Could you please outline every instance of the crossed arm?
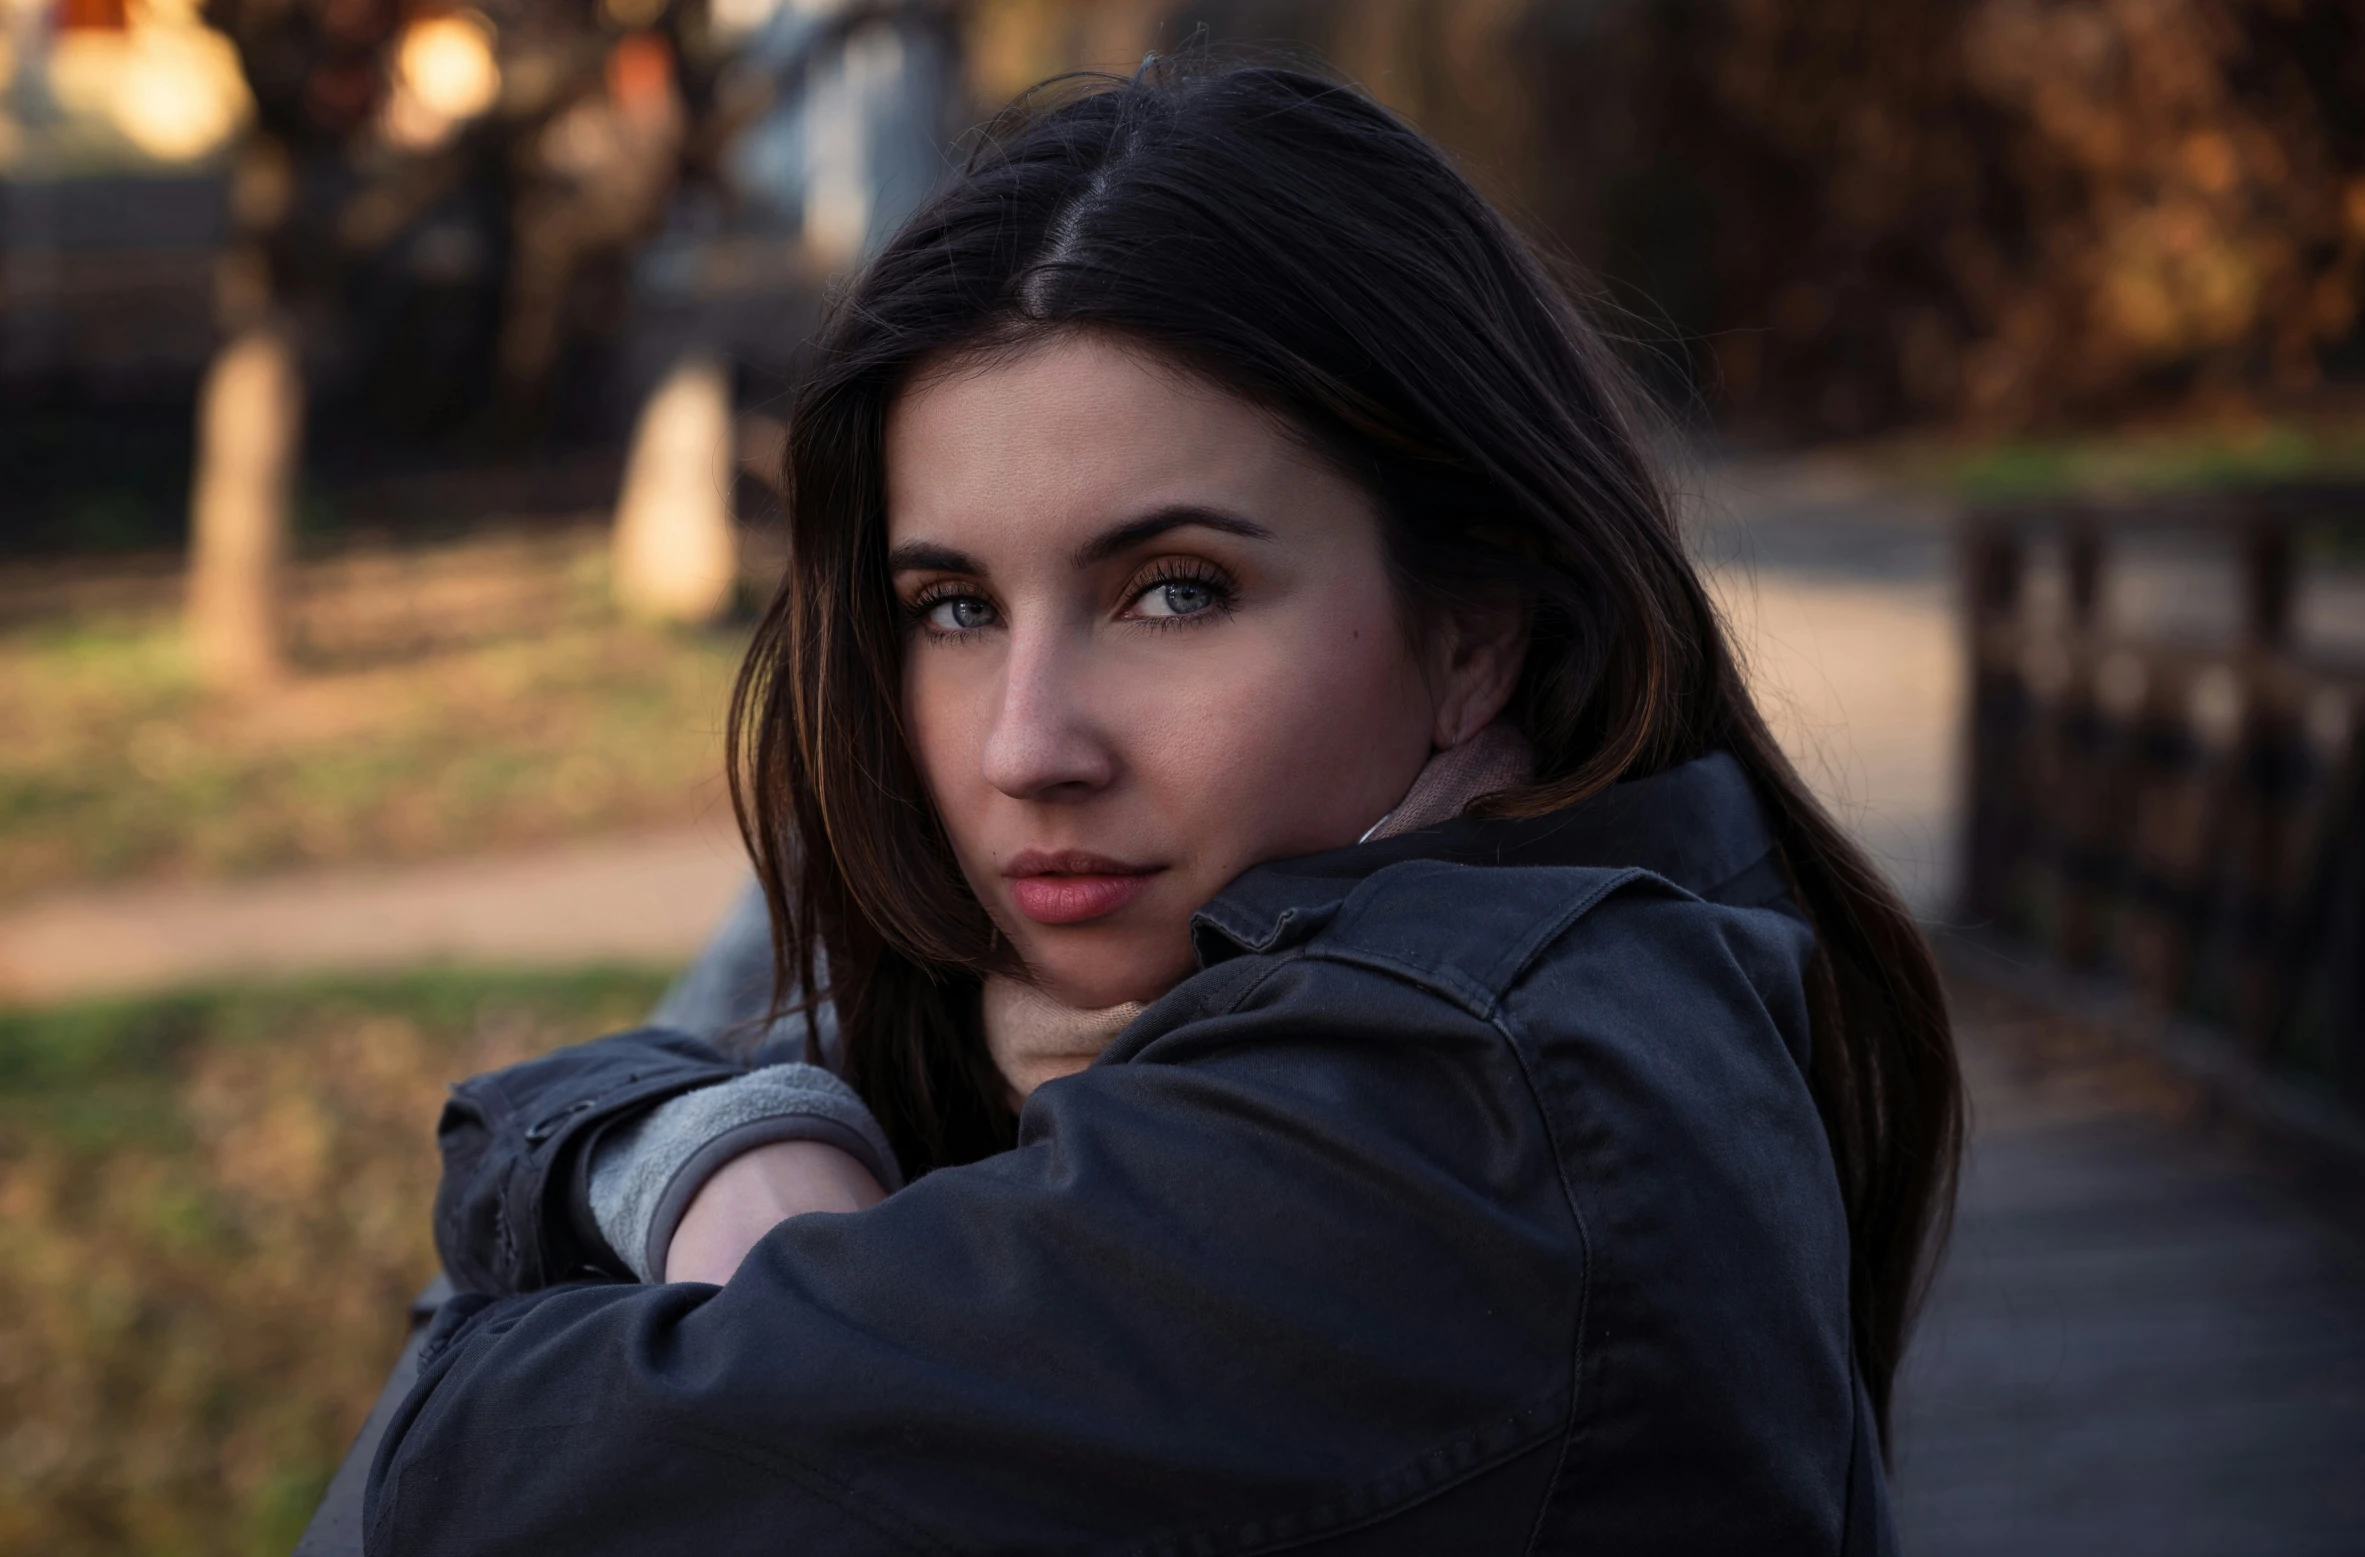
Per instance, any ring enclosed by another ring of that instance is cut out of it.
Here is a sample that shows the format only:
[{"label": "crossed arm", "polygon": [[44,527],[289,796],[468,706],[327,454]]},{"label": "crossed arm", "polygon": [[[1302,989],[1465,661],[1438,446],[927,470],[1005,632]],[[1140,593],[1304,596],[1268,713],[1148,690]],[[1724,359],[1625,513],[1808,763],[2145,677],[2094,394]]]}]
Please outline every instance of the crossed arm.
[{"label": "crossed arm", "polygon": [[1567,1237],[1500,1238],[1500,1216],[1549,1222],[1561,1202],[1548,1151],[1525,1136],[1527,1111],[1476,1107],[1452,1034],[1374,1045],[1361,1035],[1245,1011],[1162,1046],[1161,1062],[1103,1066],[1036,1095],[1019,1149],[933,1174],[886,1198],[854,1154],[820,1141],[773,1141],[737,1155],[700,1188],[665,1249],[662,1285],[628,1280],[609,1241],[588,1224],[579,1175],[602,1130],[745,1070],[689,1038],[644,1029],[464,1084],[447,1115],[438,1243],[462,1289],[423,1352],[421,1383],[391,1423],[369,1483],[371,1552],[772,1550],[784,1529],[815,1553],[927,1549],[951,1539],[1016,1549],[1294,1520],[1310,1535],[1355,1508],[1376,1516],[1436,1489],[1424,1465],[1450,1481],[1553,1432],[1573,1297],[1584,1286]]}]

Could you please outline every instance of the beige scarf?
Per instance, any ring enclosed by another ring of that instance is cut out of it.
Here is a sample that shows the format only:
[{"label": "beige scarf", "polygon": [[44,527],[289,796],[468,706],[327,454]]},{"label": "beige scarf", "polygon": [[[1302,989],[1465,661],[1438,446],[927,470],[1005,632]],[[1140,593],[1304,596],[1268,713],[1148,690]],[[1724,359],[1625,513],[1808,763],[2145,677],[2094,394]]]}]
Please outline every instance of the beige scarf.
[{"label": "beige scarf", "polygon": [[[998,975],[985,980],[981,1012],[989,1051],[1019,1101],[1043,1082],[1084,1069],[1145,1007],[1140,1001],[1087,1011],[1063,1005],[1034,986]],[[1391,838],[1455,818],[1484,796],[1528,782],[1533,772],[1533,753],[1522,735],[1510,724],[1493,723],[1456,747],[1432,755],[1398,805],[1365,832],[1358,842]]]}]

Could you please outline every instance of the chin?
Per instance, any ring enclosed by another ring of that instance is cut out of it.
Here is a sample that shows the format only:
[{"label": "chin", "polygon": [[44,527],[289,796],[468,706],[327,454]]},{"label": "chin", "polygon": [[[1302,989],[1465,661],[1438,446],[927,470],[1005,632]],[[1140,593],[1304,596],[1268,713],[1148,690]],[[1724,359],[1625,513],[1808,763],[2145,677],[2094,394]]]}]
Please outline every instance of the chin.
[{"label": "chin", "polygon": [[[1044,992],[1066,1005],[1085,1010],[1156,1000],[1197,968],[1188,952],[1187,932],[1151,939],[1135,934],[1119,936],[1107,932],[1075,931],[1058,939],[1074,938],[1072,945],[1044,944],[1022,949]],[[1181,942],[1179,957],[1174,943]]]}]

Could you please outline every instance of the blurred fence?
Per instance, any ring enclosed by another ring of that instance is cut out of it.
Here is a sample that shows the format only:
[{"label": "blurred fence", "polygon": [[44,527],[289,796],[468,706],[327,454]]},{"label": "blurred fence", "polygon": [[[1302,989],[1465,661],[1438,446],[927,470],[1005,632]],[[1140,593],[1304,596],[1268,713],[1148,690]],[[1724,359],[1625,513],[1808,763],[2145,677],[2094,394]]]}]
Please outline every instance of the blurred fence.
[{"label": "blurred fence", "polygon": [[[2365,487],[2292,487],[2235,495],[1989,510],[1971,516],[1965,554],[1972,667],[1963,900],[1968,917],[2042,945],[2068,965],[2122,975],[2148,1001],[2230,1030],[2254,1058],[2365,1100],[2365,663],[2294,633],[2305,555],[2365,510]],[[2229,635],[2121,626],[2103,608],[2111,575],[2132,549],[2165,536],[2213,541],[2232,553],[2240,617]]]}]

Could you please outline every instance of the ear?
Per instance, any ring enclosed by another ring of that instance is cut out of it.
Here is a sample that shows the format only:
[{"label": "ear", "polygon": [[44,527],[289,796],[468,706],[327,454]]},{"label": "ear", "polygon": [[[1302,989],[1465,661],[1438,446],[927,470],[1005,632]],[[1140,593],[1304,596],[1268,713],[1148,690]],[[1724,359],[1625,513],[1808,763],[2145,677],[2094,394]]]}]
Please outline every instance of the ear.
[{"label": "ear", "polygon": [[1509,701],[1524,667],[1529,637],[1529,613],[1525,600],[1507,597],[1487,605],[1456,610],[1439,627],[1432,673],[1437,694],[1431,743],[1440,750],[1460,745],[1495,719]]}]

